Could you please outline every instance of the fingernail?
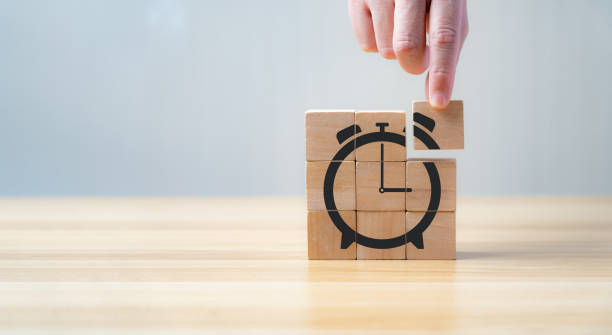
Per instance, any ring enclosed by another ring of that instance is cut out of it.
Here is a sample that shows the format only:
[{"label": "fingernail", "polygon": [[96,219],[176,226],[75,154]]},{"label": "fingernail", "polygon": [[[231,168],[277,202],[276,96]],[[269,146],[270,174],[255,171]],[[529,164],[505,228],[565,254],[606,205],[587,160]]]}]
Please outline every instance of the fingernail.
[{"label": "fingernail", "polygon": [[376,52],[378,51],[376,47],[374,47],[367,45],[363,44],[365,45],[361,45],[361,49],[365,52]]},{"label": "fingernail", "polygon": [[444,106],[446,101],[446,99],[443,93],[439,92],[436,92],[432,94],[430,99],[430,103],[433,107],[437,107],[440,108]]}]

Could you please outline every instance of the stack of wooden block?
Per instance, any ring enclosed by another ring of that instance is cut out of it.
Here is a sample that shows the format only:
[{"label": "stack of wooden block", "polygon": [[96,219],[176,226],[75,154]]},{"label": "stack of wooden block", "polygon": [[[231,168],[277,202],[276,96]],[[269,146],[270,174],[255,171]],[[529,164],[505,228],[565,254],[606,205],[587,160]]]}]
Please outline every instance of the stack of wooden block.
[{"label": "stack of wooden block", "polygon": [[[455,259],[456,161],[452,159],[406,159],[406,111],[312,110],[306,112],[306,176],[308,220],[308,259]],[[433,110],[427,102],[413,102],[414,150],[463,149],[463,106],[461,101],[452,101],[445,110]]]}]

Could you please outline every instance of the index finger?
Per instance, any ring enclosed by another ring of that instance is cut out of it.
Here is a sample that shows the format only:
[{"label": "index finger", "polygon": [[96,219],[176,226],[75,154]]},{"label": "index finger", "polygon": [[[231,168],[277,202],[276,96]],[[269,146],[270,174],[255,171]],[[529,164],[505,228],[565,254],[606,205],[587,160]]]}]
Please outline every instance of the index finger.
[{"label": "index finger", "polygon": [[432,0],[429,16],[429,24],[430,64],[428,88],[430,104],[435,108],[443,108],[447,106],[451,96],[454,80],[456,67],[460,45],[460,32],[463,8],[466,3],[462,0]]}]

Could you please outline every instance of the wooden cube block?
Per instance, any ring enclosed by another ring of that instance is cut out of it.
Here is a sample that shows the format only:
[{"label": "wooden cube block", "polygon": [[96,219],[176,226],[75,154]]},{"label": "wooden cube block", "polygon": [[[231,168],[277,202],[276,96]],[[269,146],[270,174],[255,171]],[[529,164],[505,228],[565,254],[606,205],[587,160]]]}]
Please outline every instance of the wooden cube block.
[{"label": "wooden cube block", "polygon": [[357,210],[383,211],[401,211],[405,210],[405,162],[356,162],[356,206]]},{"label": "wooden cube block", "polygon": [[[357,111],[355,115],[355,122],[364,133],[379,132],[379,131],[392,132],[405,136],[405,131],[406,111]],[[381,151],[383,152],[385,161],[406,161],[406,147],[399,144],[384,142],[374,142],[356,148],[356,161],[381,161]]]},{"label": "wooden cube block", "polygon": [[[409,159],[406,163],[406,187],[412,190],[406,193],[406,210],[411,211],[429,211],[430,197],[432,197],[432,177],[435,184],[436,171],[440,185],[439,204],[437,211],[456,211],[456,159]],[[432,170],[430,175],[428,169]]]},{"label": "wooden cube block", "polygon": [[[355,161],[341,161],[334,164],[340,164],[333,183],[333,196],[337,210],[355,210]],[[306,181],[307,207],[309,211],[318,210],[327,210],[324,200],[324,181],[326,173],[331,162],[326,161],[320,162],[306,162]]]},{"label": "wooden cube block", "polygon": [[414,150],[420,150],[443,149],[464,149],[463,105],[463,101],[458,100],[450,102],[448,106],[443,110],[434,110],[427,101],[417,101],[413,102],[414,140]]},{"label": "wooden cube block", "polygon": [[[308,241],[308,259],[356,259],[356,243],[352,243],[345,249],[341,249],[341,244],[342,234],[334,224],[330,217],[329,212],[325,211],[309,211],[307,219]],[[354,231],[356,230],[356,211],[337,211],[347,225]]]},{"label": "wooden cube block", "polygon": [[[378,239],[388,239],[397,237],[405,234],[406,220],[404,211],[393,211],[375,212],[357,211],[357,230],[358,234],[368,237]],[[357,259],[406,259],[406,245],[404,244],[396,247],[385,249],[370,248],[361,244],[357,244]]]},{"label": "wooden cube block", "polygon": [[[419,249],[411,243],[406,246],[406,258],[409,259],[451,260],[456,259],[456,235],[455,212],[437,212],[430,224],[423,233],[423,249]],[[406,231],[413,229],[422,219],[426,213],[424,212],[406,212]]]},{"label": "wooden cube block", "polygon": [[[355,126],[355,114],[354,110],[311,110],[306,112],[305,118],[306,130],[306,161],[328,161],[333,160],[334,156],[342,147],[348,143],[354,144]],[[343,160],[355,160],[354,150]]]}]

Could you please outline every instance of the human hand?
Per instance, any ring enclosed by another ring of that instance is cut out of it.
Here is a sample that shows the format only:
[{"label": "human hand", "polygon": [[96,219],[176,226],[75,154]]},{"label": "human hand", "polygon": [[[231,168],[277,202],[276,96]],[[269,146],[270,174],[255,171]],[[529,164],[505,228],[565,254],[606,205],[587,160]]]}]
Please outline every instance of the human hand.
[{"label": "human hand", "polygon": [[[447,106],[451,97],[456,68],[461,48],[468,33],[468,25],[466,0],[348,0],[349,14],[354,31],[361,48],[367,52],[379,52],[385,59],[397,59],[404,71],[414,74],[421,74],[429,67],[425,87],[426,96],[433,108],[443,108]],[[427,33],[429,37],[429,45],[427,45]]]}]

